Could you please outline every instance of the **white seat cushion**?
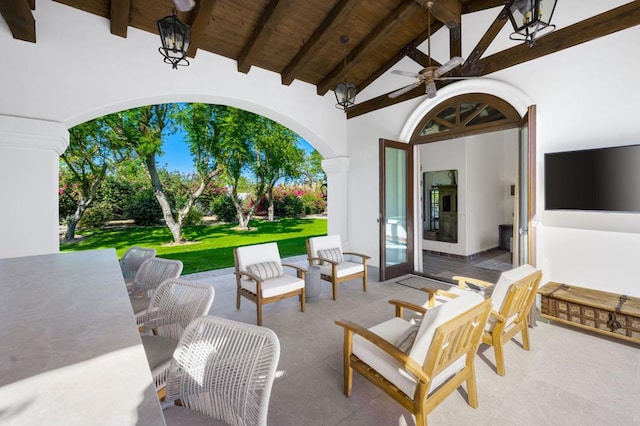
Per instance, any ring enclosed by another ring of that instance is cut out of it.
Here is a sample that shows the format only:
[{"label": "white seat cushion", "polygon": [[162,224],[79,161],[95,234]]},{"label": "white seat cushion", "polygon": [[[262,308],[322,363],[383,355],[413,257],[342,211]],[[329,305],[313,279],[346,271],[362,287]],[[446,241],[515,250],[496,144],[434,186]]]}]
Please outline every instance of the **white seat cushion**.
[{"label": "white seat cushion", "polygon": [[[262,296],[266,298],[301,289],[305,286],[305,281],[295,276],[285,274],[283,276],[267,280],[262,283]],[[241,282],[241,287],[255,294],[257,293],[256,282],[252,280],[243,280]]]},{"label": "white seat cushion", "polygon": [[[523,279],[537,271],[534,267],[528,264],[525,264],[510,270],[502,272],[498,281],[494,287],[491,297],[493,311],[500,312],[505,299],[511,285],[516,282]],[[485,329],[488,331],[492,331],[495,326],[496,322],[495,318],[490,317]],[[517,319],[517,313],[508,318],[505,328],[507,327]]]},{"label": "white seat cushion", "polygon": [[[337,270],[336,274],[338,278],[365,271],[362,263],[358,263],[350,261],[345,261],[336,266]],[[332,264],[325,264],[320,266],[321,273],[330,276],[332,275]]]},{"label": "white seat cushion", "polygon": [[[477,293],[466,291],[462,295],[438,306],[429,310],[424,316],[415,342],[409,353],[410,357],[414,359],[419,365],[423,365],[436,329],[441,325],[482,302],[484,298]],[[353,343],[353,353],[392,383],[408,396],[413,397],[415,390],[416,381],[414,376],[406,371],[401,365],[382,350],[373,344],[358,336],[354,336]],[[369,329],[373,332],[394,345],[398,339],[412,324],[408,321],[398,318],[393,318]],[[461,357],[435,377],[430,387],[431,392],[442,384],[450,377],[465,366],[465,358]]]}]

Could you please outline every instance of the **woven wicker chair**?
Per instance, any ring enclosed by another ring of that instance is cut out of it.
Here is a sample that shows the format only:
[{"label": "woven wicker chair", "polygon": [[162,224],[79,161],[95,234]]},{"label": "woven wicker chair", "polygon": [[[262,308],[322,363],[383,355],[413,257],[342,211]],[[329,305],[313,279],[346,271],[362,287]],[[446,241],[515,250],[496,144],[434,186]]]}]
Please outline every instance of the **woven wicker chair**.
[{"label": "woven wicker chair", "polygon": [[149,304],[144,317],[144,325],[142,341],[159,397],[163,396],[170,364],[173,352],[189,323],[196,318],[207,314],[213,302],[215,293],[214,288],[210,285],[177,279],[168,279],[157,288]]},{"label": "woven wicker chair", "polygon": [[136,318],[136,322],[139,327],[143,326],[144,315],[151,298],[153,294],[159,285],[166,280],[172,278],[178,278],[182,272],[183,266],[182,262],[178,260],[172,260],[153,257],[144,261],[136,274],[130,293],[130,299],[134,313]]},{"label": "woven wicker chair", "polygon": [[269,329],[262,327],[210,316],[206,316],[194,320],[185,332],[174,354],[169,373],[166,401],[176,403],[164,409],[164,414],[167,425],[181,425],[212,424],[212,418],[230,425],[266,425],[270,395],[280,355],[280,345],[276,334]]},{"label": "woven wicker chair", "polygon": [[[234,249],[235,274],[237,285],[237,309],[240,309],[241,297],[245,297],[255,303],[257,310],[257,324],[262,326],[262,308],[264,304],[278,301],[282,299],[297,296],[300,300],[301,312],[305,311],[305,277],[306,269],[295,265],[282,263],[276,242],[255,245],[245,246]],[[285,274],[283,267],[291,268],[296,272],[296,276]]]},{"label": "woven wicker chair", "polygon": [[460,288],[467,288],[469,284],[479,287],[483,290],[494,287],[491,294],[492,308],[491,314],[482,339],[483,343],[494,347],[497,374],[505,376],[505,366],[503,345],[519,333],[522,333],[522,345],[525,350],[530,350],[530,343],[528,330],[529,326],[529,314],[535,299],[538,287],[542,278],[542,271],[535,269],[532,265],[525,264],[508,271],[503,272],[495,284],[476,279],[464,277],[452,277],[457,281]]},{"label": "woven wicker chair", "polygon": [[156,249],[145,248],[134,246],[126,251],[119,262],[128,292],[130,291],[134,281],[136,273],[144,261],[150,258],[155,257],[156,253]]},{"label": "woven wicker chair", "polygon": [[351,395],[353,370],[361,374],[415,416],[417,426],[426,426],[426,416],[449,395],[466,382],[469,405],[476,408],[478,404],[474,361],[489,314],[491,306],[490,302],[477,293],[466,292],[458,296],[452,295],[452,299],[431,309],[427,309],[406,303],[405,308],[413,308],[424,316],[419,324],[415,325],[399,316],[368,329],[349,321],[341,320],[335,323],[344,328],[344,392],[347,397]]},{"label": "woven wicker chair", "polygon": [[342,249],[340,236],[336,235],[331,235],[327,236],[314,237],[307,240],[306,243],[309,265],[313,265],[320,266],[320,273],[322,279],[331,283],[333,300],[337,299],[337,284],[358,278],[362,278],[363,286],[363,291],[367,292],[367,267],[366,262],[370,257],[363,254],[351,252],[343,252]]}]

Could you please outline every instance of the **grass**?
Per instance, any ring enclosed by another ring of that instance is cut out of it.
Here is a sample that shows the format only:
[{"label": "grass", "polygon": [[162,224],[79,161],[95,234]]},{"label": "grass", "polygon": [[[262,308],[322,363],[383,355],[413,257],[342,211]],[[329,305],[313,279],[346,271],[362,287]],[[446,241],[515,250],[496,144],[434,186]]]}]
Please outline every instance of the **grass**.
[{"label": "grass", "polygon": [[81,230],[82,240],[61,244],[61,251],[77,251],[115,248],[119,258],[133,245],[156,249],[158,257],[181,260],[184,266],[183,274],[187,274],[225,268],[234,266],[233,251],[235,247],[276,241],[282,258],[306,254],[305,242],[307,238],[327,234],[327,219],[300,219],[286,218],[275,222],[271,222],[255,219],[250,222],[251,230],[243,231],[234,228],[237,224],[226,224],[187,226],[183,227],[183,237],[190,243],[182,245],[171,245],[172,238],[169,229],[163,226],[149,227],[106,228]]}]

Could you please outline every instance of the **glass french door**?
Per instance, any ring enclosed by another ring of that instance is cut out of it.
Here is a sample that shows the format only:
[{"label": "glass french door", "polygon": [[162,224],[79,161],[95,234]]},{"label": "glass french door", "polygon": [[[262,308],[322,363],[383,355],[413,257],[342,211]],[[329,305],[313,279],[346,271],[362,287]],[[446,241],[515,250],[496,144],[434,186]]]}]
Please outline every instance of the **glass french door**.
[{"label": "glass french door", "polygon": [[515,237],[514,266],[528,263],[536,267],[536,229],[533,221],[536,211],[536,140],[535,136],[536,122],[536,106],[532,105],[528,109],[527,113],[523,118],[519,129],[518,180],[514,229],[517,230]]},{"label": "glass french door", "polygon": [[413,145],[384,139],[380,139],[379,147],[380,192],[379,230],[380,236],[380,281],[385,281],[414,271],[413,198]]}]

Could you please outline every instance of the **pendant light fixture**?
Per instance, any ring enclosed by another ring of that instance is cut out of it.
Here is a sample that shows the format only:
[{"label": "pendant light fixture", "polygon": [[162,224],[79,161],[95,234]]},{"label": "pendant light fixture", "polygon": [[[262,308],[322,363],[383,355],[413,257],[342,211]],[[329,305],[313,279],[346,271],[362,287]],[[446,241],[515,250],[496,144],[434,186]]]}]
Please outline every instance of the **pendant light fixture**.
[{"label": "pendant light fixture", "polygon": [[550,23],[552,17],[556,6],[557,0],[512,0],[506,9],[510,20],[515,32],[510,35],[510,39],[524,42],[531,47],[535,45],[536,38],[541,32],[547,29],[555,30],[555,26]]},{"label": "pendant light fixture", "polygon": [[190,27],[182,22],[178,19],[175,10],[173,14],[157,21],[157,24],[162,43],[162,47],[159,48],[159,52],[164,56],[164,62],[172,65],[173,69],[177,69],[178,66],[188,66],[189,62],[186,58],[188,49],[190,42]]},{"label": "pendant light fixture", "polygon": [[344,67],[344,82],[338,83],[334,91],[337,101],[336,108],[343,109],[346,113],[348,108],[354,105],[356,94],[356,86],[347,80],[347,61],[345,49],[345,45],[349,42],[349,38],[346,34],[340,37],[340,41],[343,45]]}]

